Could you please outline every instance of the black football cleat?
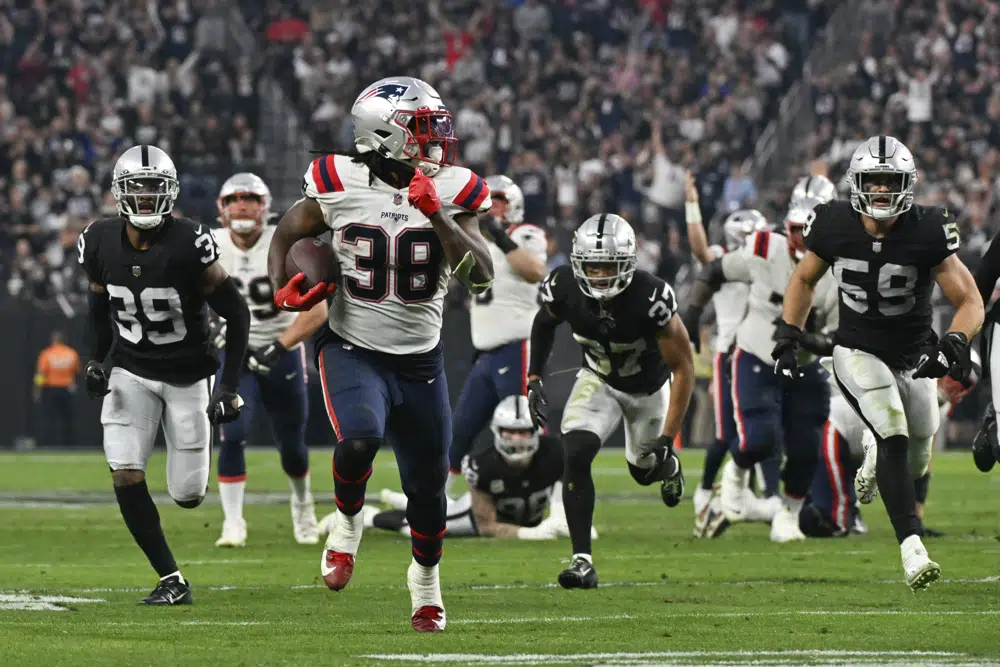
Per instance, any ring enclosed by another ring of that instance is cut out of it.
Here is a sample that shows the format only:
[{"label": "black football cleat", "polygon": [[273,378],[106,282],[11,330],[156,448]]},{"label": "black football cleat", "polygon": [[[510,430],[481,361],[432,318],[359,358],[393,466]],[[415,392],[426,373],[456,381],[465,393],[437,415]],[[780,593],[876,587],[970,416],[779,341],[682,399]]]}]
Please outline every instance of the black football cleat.
[{"label": "black football cleat", "polygon": [[163,606],[189,604],[193,604],[193,596],[190,584],[178,575],[174,575],[161,580],[153,592],[142,600],[140,604]]},{"label": "black football cleat", "polygon": [[[675,463],[674,473],[670,475],[665,475],[661,487],[661,497],[665,505],[672,508],[678,505],[684,495],[685,487],[685,482],[680,460],[675,454],[671,453],[670,456]],[[670,461],[669,460],[663,465],[668,466]]]},{"label": "black football cleat", "polygon": [[598,588],[598,577],[595,569],[592,564],[585,559],[577,557],[573,559],[569,567],[561,572],[558,577],[558,581],[561,586],[566,589],[580,588],[585,589]]},{"label": "black football cleat", "polygon": [[938,538],[945,537],[946,533],[935,529],[924,527],[923,532],[923,538]]},{"label": "black football cleat", "polygon": [[982,472],[990,472],[997,461],[997,454],[1000,450],[1000,445],[997,441],[997,416],[992,403],[990,403],[983,418],[983,423],[972,444],[972,452],[975,465]]}]

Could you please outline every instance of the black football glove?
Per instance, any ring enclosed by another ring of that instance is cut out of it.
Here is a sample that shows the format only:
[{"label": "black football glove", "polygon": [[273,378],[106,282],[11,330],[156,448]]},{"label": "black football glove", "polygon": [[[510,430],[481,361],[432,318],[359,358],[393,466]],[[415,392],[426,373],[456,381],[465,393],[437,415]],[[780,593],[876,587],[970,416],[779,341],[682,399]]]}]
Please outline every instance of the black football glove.
[{"label": "black football glove", "polygon": [[798,379],[802,375],[798,365],[797,358],[800,346],[799,340],[802,333],[799,328],[786,322],[778,320],[773,338],[776,344],[772,352],[772,357],[775,361],[774,372],[780,379]]},{"label": "black football glove", "polygon": [[691,342],[696,353],[700,353],[701,349],[700,330],[700,321],[703,311],[699,308],[690,307],[682,313],[681,320],[687,330]]},{"label": "black football glove", "polygon": [[276,340],[267,346],[249,350],[247,357],[247,366],[251,371],[265,376],[269,374],[279,361],[282,354],[288,350],[278,341]]},{"label": "black football glove", "polygon": [[940,378],[948,375],[960,382],[967,381],[971,372],[971,364],[967,360],[969,356],[969,341],[963,332],[948,332],[940,339],[935,347],[922,354],[912,374],[912,378]]},{"label": "black football glove", "polygon": [[92,360],[88,362],[85,372],[85,384],[88,395],[93,398],[99,398],[107,395],[110,391],[108,374],[101,363],[95,360]]},{"label": "black football glove", "polygon": [[226,342],[226,337],[227,327],[225,321],[217,318],[211,318],[209,325],[209,337],[213,346],[217,349],[224,349]]},{"label": "black football glove", "polygon": [[244,404],[243,400],[236,392],[225,389],[220,386],[213,393],[208,407],[206,411],[212,424],[222,424],[234,421],[239,418]]},{"label": "black football glove", "polygon": [[544,428],[547,423],[548,416],[547,411],[547,398],[545,394],[541,380],[536,378],[528,382],[527,391],[529,411],[533,424],[536,429]]}]

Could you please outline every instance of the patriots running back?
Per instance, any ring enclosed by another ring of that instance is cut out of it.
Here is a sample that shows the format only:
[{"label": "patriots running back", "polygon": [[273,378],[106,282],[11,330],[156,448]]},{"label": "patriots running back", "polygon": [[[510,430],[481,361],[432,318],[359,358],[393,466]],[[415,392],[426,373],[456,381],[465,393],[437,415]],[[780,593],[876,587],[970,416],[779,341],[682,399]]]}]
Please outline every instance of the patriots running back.
[{"label": "patriots running back", "polygon": [[[328,321],[316,337],[317,363],[323,384],[326,408],[336,437],[333,470],[338,516],[321,556],[321,574],[330,590],[341,590],[350,582],[363,529],[361,511],[374,456],[391,434],[404,492],[408,496],[407,519],[411,528],[412,560],[406,577],[411,599],[411,626],[418,632],[441,632],[446,624],[438,571],[445,531],[447,460],[452,420],[440,338],[444,297],[452,273],[476,295],[491,287],[495,275],[489,249],[479,230],[478,214],[491,209],[490,189],[482,177],[454,164],[456,144],[451,115],[437,91],[425,82],[411,77],[390,77],[365,88],[353,103],[354,150],[348,155],[330,154],[314,159],[304,175],[303,196],[281,219],[271,241],[267,267],[273,284],[282,286],[275,294],[275,305],[284,310],[304,311],[331,297]],[[296,241],[332,231],[332,243],[343,277],[340,286],[321,282],[302,292],[304,274],[286,275],[285,256]]]}]

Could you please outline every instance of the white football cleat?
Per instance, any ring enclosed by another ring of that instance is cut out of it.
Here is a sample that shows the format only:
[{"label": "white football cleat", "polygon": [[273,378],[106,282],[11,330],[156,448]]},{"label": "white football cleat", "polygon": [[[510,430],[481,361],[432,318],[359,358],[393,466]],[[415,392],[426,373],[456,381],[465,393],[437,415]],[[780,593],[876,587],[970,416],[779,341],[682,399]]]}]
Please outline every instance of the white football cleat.
[{"label": "white football cleat", "polygon": [[299,544],[319,544],[320,532],[315,510],[315,504],[311,493],[305,502],[297,502],[293,497],[290,502],[294,539]]},{"label": "white football cleat", "polygon": [[380,492],[380,499],[382,503],[391,507],[394,509],[403,510],[407,509],[408,500],[406,495],[401,492],[397,492],[387,488],[383,488]]},{"label": "white football cleat", "polygon": [[863,504],[869,504],[877,497],[878,491],[876,474],[877,454],[877,444],[872,432],[865,430],[862,440],[862,444],[864,451],[864,459],[855,476],[854,484],[858,501]]},{"label": "white football cleat", "polygon": [[793,511],[782,503],[780,511],[777,512],[771,524],[770,538],[772,542],[782,543],[807,539],[799,527],[799,519],[798,512]]},{"label": "white football cleat", "polygon": [[332,528],[327,538],[325,546],[321,559],[321,575],[328,588],[338,591],[346,587],[352,576],[355,562],[355,558],[363,532],[363,517],[360,513],[351,517],[337,512],[332,521]]},{"label": "white football cleat", "polygon": [[246,521],[242,518],[224,521],[220,538],[215,543],[215,547],[226,547],[230,548],[237,547],[244,547],[247,539],[247,526]]},{"label": "white football cleat", "polygon": [[726,519],[732,522],[745,521],[745,491],[748,487],[748,475],[749,471],[739,468],[731,458],[723,467],[720,488],[720,500],[721,510]]},{"label": "white football cleat", "polygon": [[914,591],[926,588],[932,583],[940,578],[941,568],[936,562],[930,560],[927,552],[919,536],[913,535],[906,538],[900,546],[906,584]]},{"label": "white football cleat", "polygon": [[745,521],[755,521],[771,523],[778,514],[784,507],[780,496],[776,495],[765,498],[758,498],[747,488],[744,508]]},{"label": "white football cleat", "polygon": [[407,573],[407,584],[411,597],[411,625],[417,632],[439,632],[444,630],[446,622],[445,612],[441,595],[438,565],[430,567],[423,566],[412,560]]}]

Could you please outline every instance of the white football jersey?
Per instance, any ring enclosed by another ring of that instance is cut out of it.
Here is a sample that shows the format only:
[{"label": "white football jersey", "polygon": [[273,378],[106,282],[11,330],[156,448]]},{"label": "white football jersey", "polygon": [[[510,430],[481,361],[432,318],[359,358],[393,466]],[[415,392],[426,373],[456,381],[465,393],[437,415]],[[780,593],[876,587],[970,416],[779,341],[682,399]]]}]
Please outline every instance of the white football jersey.
[{"label": "white football jersey", "polygon": [[[341,155],[327,155],[313,161],[304,176],[304,195],[320,203],[325,221],[332,231],[332,245],[341,265],[342,279],[329,310],[329,326],[340,337],[364,348],[392,354],[411,354],[427,352],[439,344],[443,305],[451,270],[438,237],[430,221],[407,201],[407,189],[398,190],[376,178],[369,182],[370,173],[367,167]],[[442,169],[433,177],[444,215],[487,211],[492,205],[486,181],[466,168],[453,166]]]},{"label": "white football jersey", "polygon": [[[758,231],[748,238],[747,245],[737,252],[726,254],[721,261],[726,280],[750,283],[746,315],[737,329],[737,346],[766,362],[771,362],[774,343],[775,320],[781,316],[785,290],[796,264],[786,237],[769,231]],[[818,330],[825,332],[836,330],[839,319],[837,283],[829,271],[816,286],[812,308],[816,315]]]},{"label": "white football jersey", "polygon": [[270,243],[275,230],[274,226],[265,226],[254,245],[245,251],[236,246],[227,228],[212,229],[219,251],[219,262],[236,283],[239,290],[246,300],[251,316],[249,346],[254,348],[268,345],[281,335],[297,317],[297,313],[279,310],[273,303],[274,292],[267,272],[267,259]]},{"label": "white football jersey", "polygon": [[[470,314],[472,341],[475,348],[480,351],[488,351],[509,343],[530,338],[532,323],[538,309],[538,284],[527,282],[517,275],[501,250],[489,239],[488,244],[492,256],[495,276],[493,285],[484,293],[474,296]],[[545,232],[539,227],[527,223],[511,227],[508,233],[518,246],[537,256],[543,263],[547,257],[547,244]]]},{"label": "white football jersey", "polygon": [[[746,313],[749,290],[749,285],[742,282],[727,282],[722,285],[712,298],[716,321],[716,331],[713,343],[713,353],[727,353],[736,340],[737,330]],[[713,245],[708,249],[717,258],[723,257],[726,253],[725,249],[717,245]]]}]

